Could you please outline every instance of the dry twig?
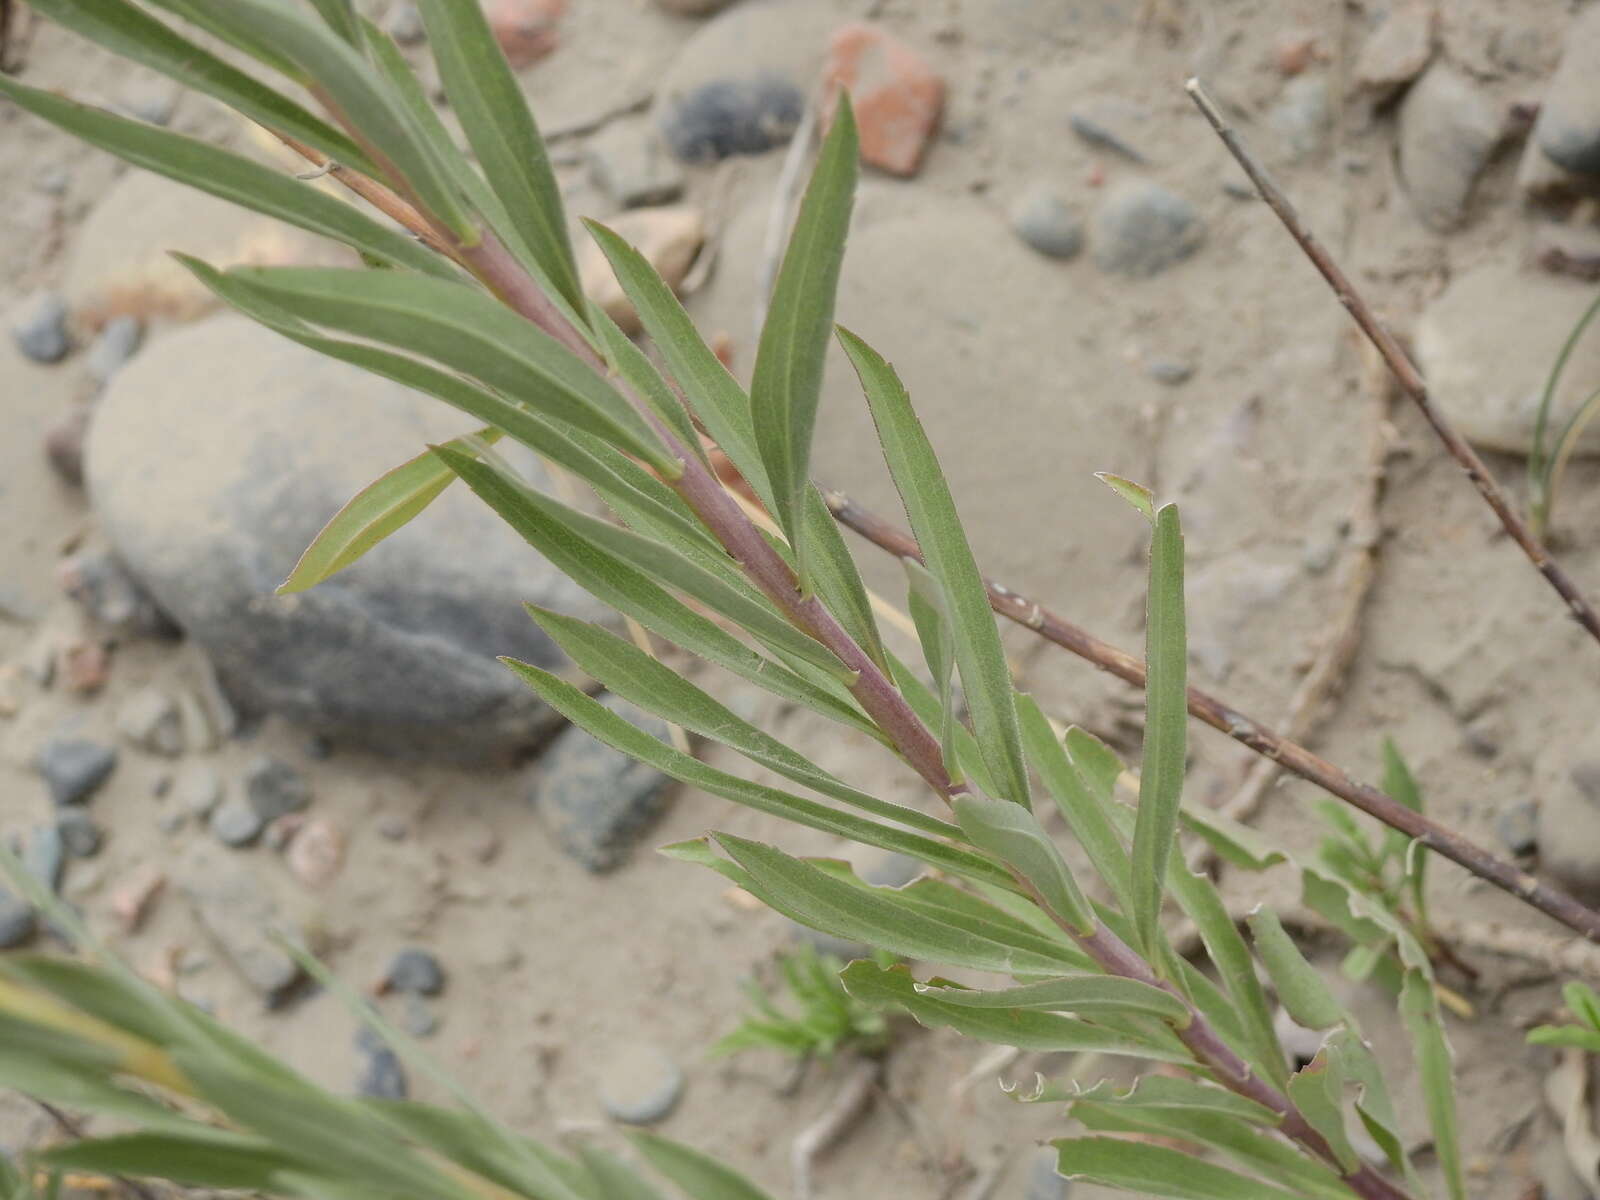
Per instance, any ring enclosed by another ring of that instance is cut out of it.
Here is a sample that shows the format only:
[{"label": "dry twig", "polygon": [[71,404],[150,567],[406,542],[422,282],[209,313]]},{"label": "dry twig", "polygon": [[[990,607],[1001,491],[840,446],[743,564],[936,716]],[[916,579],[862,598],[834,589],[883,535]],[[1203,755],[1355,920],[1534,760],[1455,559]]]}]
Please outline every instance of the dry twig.
[{"label": "dry twig", "polygon": [[1320,242],[1305,226],[1294,207],[1244,145],[1199,81],[1192,78],[1185,86],[1199,108],[1292,237],[1328,283],[1339,300],[1383,358],[1404,392],[1413,400],[1452,457],[1457,461],[1507,532],[1562,599],[1575,618],[1596,641],[1600,643],[1600,616],[1515,510],[1478,455],[1433,404],[1424,380],[1401,346]]},{"label": "dry twig", "polygon": [[791,1146],[791,1164],[796,1200],[809,1200],[812,1195],[812,1170],[817,1159],[840,1140],[872,1102],[882,1070],[882,1059],[862,1058],[853,1063],[836,1095],[816,1120],[796,1136]]}]

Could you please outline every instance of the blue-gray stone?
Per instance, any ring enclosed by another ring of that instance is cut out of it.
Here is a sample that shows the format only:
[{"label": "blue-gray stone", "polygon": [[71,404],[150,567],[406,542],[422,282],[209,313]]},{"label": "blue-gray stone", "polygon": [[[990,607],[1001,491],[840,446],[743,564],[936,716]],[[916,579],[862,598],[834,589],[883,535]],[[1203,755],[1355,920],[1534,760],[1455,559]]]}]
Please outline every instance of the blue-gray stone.
[{"label": "blue-gray stone", "polygon": [[91,858],[99,852],[103,843],[103,832],[83,809],[67,808],[59,811],[56,820],[56,828],[67,854],[75,858]]},{"label": "blue-gray stone", "polygon": [[711,81],[677,97],[665,106],[657,120],[664,140],[675,156],[687,163],[709,163],[734,155],[758,154],[787,142],[799,124],[805,105],[804,95],[790,80],[774,75],[760,75],[755,78]]},{"label": "blue-gray stone", "polygon": [[29,836],[22,858],[24,867],[40,882],[54,892],[59,890],[65,867],[66,850],[61,832],[56,825],[36,827]]},{"label": "blue-gray stone", "polygon": [[412,947],[400,951],[391,962],[384,976],[384,982],[387,988],[398,992],[434,996],[442,993],[446,980],[445,973],[437,958],[430,952],[421,948]]},{"label": "blue-gray stone", "polygon": [[240,848],[251,845],[259,838],[267,823],[245,797],[236,794],[217,806],[210,814],[209,827],[213,835],[229,847]]},{"label": "blue-gray stone", "polygon": [[143,340],[144,326],[137,317],[122,315],[109,320],[91,344],[85,358],[85,366],[92,378],[101,383],[108,381],[117,371],[137,353]]},{"label": "blue-gray stone", "polygon": [[356,1048],[362,1059],[356,1086],[357,1094],[363,1097],[392,1100],[405,1100],[408,1096],[408,1082],[403,1064],[390,1046],[369,1029],[364,1028],[356,1035]]},{"label": "blue-gray stone", "polygon": [[245,796],[251,808],[265,824],[285,815],[302,810],[309,804],[311,797],[310,788],[304,777],[289,764],[263,755],[255,758],[245,767],[244,778]]},{"label": "blue-gray stone", "polygon": [[615,1047],[602,1069],[598,1083],[598,1094],[602,1107],[612,1118],[628,1124],[647,1125],[665,1119],[677,1105],[686,1086],[685,1072],[659,1048],[643,1045]]},{"label": "blue-gray stone", "polygon": [[1024,191],[1013,205],[1010,214],[1011,228],[1023,242],[1041,254],[1058,259],[1069,259],[1080,252],[1084,240],[1083,221],[1056,188],[1047,184],[1037,184]]},{"label": "blue-gray stone", "polygon": [[11,333],[20,352],[26,357],[36,362],[49,364],[58,362],[65,357],[71,347],[67,328],[68,310],[64,299],[56,293],[45,293],[37,296],[26,303],[13,319]]},{"label": "blue-gray stone", "polygon": [[1198,213],[1186,199],[1150,181],[1128,181],[1113,188],[1104,196],[1094,215],[1091,237],[1095,262],[1104,271],[1140,278],[1154,276],[1192,254],[1204,239],[1204,227]]},{"label": "blue-gray stone", "polygon": [[85,739],[57,738],[45,743],[35,763],[47,785],[52,799],[58,805],[82,804],[101,786],[114,770],[117,762],[117,752],[114,747]]}]

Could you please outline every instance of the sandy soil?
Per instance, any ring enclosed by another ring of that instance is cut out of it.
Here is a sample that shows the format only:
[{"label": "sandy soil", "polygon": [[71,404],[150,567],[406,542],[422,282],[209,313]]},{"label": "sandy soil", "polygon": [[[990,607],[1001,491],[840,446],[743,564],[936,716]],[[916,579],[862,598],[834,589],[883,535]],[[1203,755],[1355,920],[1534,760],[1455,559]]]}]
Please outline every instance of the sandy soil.
[{"label": "sandy soil", "polygon": [[[1047,4],[1010,0],[888,0],[872,13],[926,51],[950,84],[946,131],[913,181],[870,175],[862,190],[840,314],[901,367],[944,459],[986,569],[1130,649],[1141,642],[1140,524],[1090,474],[1107,469],[1152,483],[1184,504],[1200,682],[1276,722],[1340,603],[1333,577],[1305,565],[1339,543],[1367,437],[1358,357],[1342,313],[1263,207],[1223,191],[1236,174],[1181,92],[1182,77],[1199,69],[1247,113],[1264,114],[1283,88],[1274,47],[1303,32],[1335,86],[1367,27],[1363,6],[1306,1],[1147,5],[1144,22],[1115,17],[1116,5],[1062,0],[1078,19],[1040,33]],[[247,865],[326,931],[337,971],[364,985],[404,943],[433,946],[452,974],[434,1046],[459,1077],[510,1123],[544,1136],[601,1123],[594,1076],[610,1043],[639,1038],[666,1046],[691,1073],[687,1097],[663,1130],[732,1161],[784,1195],[788,1138],[831,1099],[825,1072],[783,1097],[784,1064],[755,1058],[712,1064],[704,1049],[738,1019],[740,979],[763,966],[788,935],[781,919],[734,904],[719,879],[644,851],[610,877],[589,876],[546,840],[513,777],[487,777],[339,752],[312,762],[304,732],[272,723],[215,755],[226,771],[268,748],[307,770],[318,811],[345,831],[350,858],[327,890],[307,895],[267,849],[247,852]],[[1502,809],[1565,785],[1572,749],[1593,726],[1594,654],[1410,411],[1396,410],[1379,573],[1353,669],[1316,748],[1360,776],[1375,777],[1382,735],[1404,747],[1437,815],[1491,846]],[[1452,276],[1485,260],[1523,254],[1529,226],[1513,199],[1514,150],[1490,166],[1462,231],[1432,234],[1411,215],[1395,175],[1393,121],[1348,100],[1328,150],[1303,163],[1275,162],[1305,214],[1400,329]],[[819,1172],[818,1196],[956,1196],[965,1170],[988,1168],[1059,1127],[1050,1111],[1016,1106],[986,1082],[954,1098],[950,1088],[985,1052],[946,1036],[909,1031],[889,1063],[885,1100]],[[55,585],[55,560],[95,533],[82,496],[56,480],[38,450],[43,433],[86,386],[80,359],[48,369],[1,345],[0,661],[19,662],[40,640],[72,636],[81,618]],[[1536,1135],[1501,1139],[1538,1106],[1543,1059],[1522,1046],[1522,1028],[1552,1011],[1555,990],[1525,963],[1476,956],[1485,973],[1474,1021],[1452,1021],[1474,1195],[1521,1195]],[[1198,255],[1153,280],[1133,282],[1033,255],[1006,228],[1006,205],[1032,179],[1055,179],[1092,207],[1097,186],[1147,174],[1195,201],[1209,229]],[[0,298],[58,281],[74,228],[116,171],[106,159],[13,114],[1,114]],[[574,2],[557,53],[524,76],[547,127],[581,119],[649,88],[696,26],[636,0]],[[210,838],[192,825],[163,834],[155,785],[171,764],[130,752],[93,809],[111,836],[99,859],[72,866],[65,893],[138,964],[201,942],[185,905],[168,895],[136,936],[114,935],[106,896],[142,863],[172,861]],[[144,683],[198,680],[202,666],[187,647],[136,641],[118,648],[108,688],[90,700],[26,690],[20,713],[0,722],[0,829],[28,829],[49,805],[29,762],[42,739],[65,723],[108,739],[117,700]],[[692,173],[691,195],[713,222],[718,268],[691,305],[708,331],[727,330],[743,368],[754,357],[749,315],[779,154]],[[1558,0],[1453,0],[1443,5],[1442,49],[1507,105],[1549,75],[1572,7]],[[355,1070],[350,1017],[327,996],[270,1015],[244,986],[216,966],[184,982],[227,1019],[332,1087],[348,1088]],[[1005,636],[1026,684],[1050,710],[1137,747],[1136,695],[1013,628]],[[898,511],[843,362],[830,375],[815,474],[877,509]],[[915,788],[873,747],[727,687],[766,728],[884,794],[912,796]],[[114,95],[131,72],[54,30],[40,29],[26,48],[25,81]],[[837,847],[685,790],[651,843],[727,828],[810,853]],[[1580,463],[1563,496],[1561,552],[1576,578],[1600,590],[1600,479]],[[1106,97],[1136,106],[1136,143],[1155,165],[1142,170],[1072,137],[1063,114]],[[1440,910],[1551,932],[1537,916],[1443,865],[1431,877]],[[1258,823],[1296,850],[1315,845],[1306,785],[1273,790]],[[1192,787],[1219,800],[1237,786],[1245,761],[1239,748],[1197,733]],[[1351,991],[1403,1095],[1414,1095],[1400,1034],[1380,997]],[[1175,389],[1151,380],[1143,364],[1160,355],[1193,361],[1195,378]],[[576,210],[605,216],[604,201],[576,166],[565,178]],[[898,568],[864,549],[869,583],[898,596]],[[1467,748],[1466,724],[1487,719],[1500,749],[1487,759]],[[1487,48],[1516,33],[1527,65],[1507,68]],[[37,1134],[38,1120],[14,1105],[2,1141]],[[1229,886],[1292,901],[1287,876]],[[71,174],[60,199],[34,186],[56,168]],[[178,125],[209,130],[214,119],[191,103]],[[1491,466],[1514,482],[1521,460],[1496,456]],[[816,0],[842,19],[869,6]],[[1020,1165],[997,1194],[1024,1195]]]}]

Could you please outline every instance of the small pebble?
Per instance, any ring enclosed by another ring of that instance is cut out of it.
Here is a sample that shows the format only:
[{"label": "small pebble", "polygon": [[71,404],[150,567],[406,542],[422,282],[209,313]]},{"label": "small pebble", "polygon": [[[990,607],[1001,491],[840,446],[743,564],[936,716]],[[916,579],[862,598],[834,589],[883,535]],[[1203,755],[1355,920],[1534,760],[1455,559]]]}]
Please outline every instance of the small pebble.
[{"label": "small pebble", "polygon": [[184,742],[179,711],[171,696],[153,687],[144,687],[130,694],[117,709],[116,724],[118,731],[130,745],[148,752],[174,758],[183,752]]},{"label": "small pebble", "polygon": [[1194,366],[1190,363],[1182,360],[1167,358],[1158,358],[1149,361],[1146,365],[1146,371],[1150,378],[1157,382],[1170,386],[1178,386],[1188,381],[1194,375]]},{"label": "small pebble", "polygon": [[92,343],[85,357],[85,366],[92,379],[104,384],[136,354],[143,340],[144,330],[142,322],[136,317],[122,314],[109,320]]},{"label": "small pebble", "polygon": [[682,195],[686,180],[684,170],[662,143],[652,126],[645,122],[616,122],[590,139],[586,152],[591,178],[620,208],[629,208],[673,203]]},{"label": "small pebble", "polygon": [[58,660],[59,674],[64,687],[73,694],[88,695],[98,692],[108,680],[110,667],[110,651],[104,642],[92,639],[80,639],[66,644],[60,648]]},{"label": "small pebble", "polygon": [[116,105],[126,113],[150,124],[165,126],[171,121],[179,99],[179,92],[173,85],[164,80],[139,83],[129,88]]},{"label": "small pebble", "polygon": [[1532,856],[1538,848],[1538,826],[1537,806],[1531,802],[1524,801],[1515,804],[1501,812],[1496,819],[1496,833],[1509,852],[1518,857]]},{"label": "small pebble", "polygon": [[267,823],[245,797],[236,795],[227,799],[215,808],[210,817],[209,827],[214,836],[227,845],[237,848],[250,845],[258,839]]},{"label": "small pebble", "polygon": [[486,0],[485,14],[495,37],[512,68],[518,71],[552,52],[558,44],[558,23],[566,8],[566,0]]},{"label": "small pebble", "polygon": [[425,37],[426,29],[417,5],[406,0],[401,0],[391,6],[384,18],[382,25],[383,30],[401,45],[414,45],[420,43]]},{"label": "small pebble", "polygon": [[27,300],[11,320],[11,332],[18,349],[26,357],[38,363],[51,364],[61,361],[71,348],[67,330],[68,310],[64,299],[56,293],[44,293]]},{"label": "small pebble", "polygon": [[1149,161],[1145,155],[1111,128],[1095,113],[1082,110],[1076,110],[1068,115],[1069,126],[1078,136],[1091,145],[1112,151],[1140,165],[1147,165]]},{"label": "small pebble", "polygon": [[663,1120],[676,1106],[686,1086],[686,1078],[682,1069],[660,1049],[643,1045],[617,1046],[610,1054],[598,1080],[598,1094],[602,1107],[612,1118],[628,1124],[647,1125]]},{"label": "small pebble", "polygon": [[439,995],[444,989],[446,978],[444,970],[436,957],[426,949],[411,947],[397,953],[385,973],[382,983],[383,990],[430,996]]},{"label": "small pebble", "polygon": [[338,828],[326,818],[314,817],[305,821],[288,845],[284,860],[290,871],[305,885],[312,888],[326,887],[337,875],[344,861],[344,838]]},{"label": "small pebble", "polygon": [[1548,159],[1568,171],[1590,176],[1600,176],[1600,72],[1595,69],[1600,57],[1600,10],[1588,5],[1572,21],[1562,36],[1562,59],[1544,94],[1539,117],[1532,138]]},{"label": "small pebble", "polygon": [[66,852],[74,858],[84,859],[94,857],[102,847],[104,836],[102,831],[83,809],[68,808],[60,811],[56,819],[56,827]]},{"label": "small pebble", "polygon": [[1295,77],[1285,84],[1277,100],[1268,113],[1268,122],[1276,134],[1285,157],[1289,162],[1300,162],[1317,157],[1326,146],[1333,128],[1331,93],[1327,77],[1319,73]]},{"label": "small pebble", "polygon": [[424,997],[410,992],[404,998],[401,1021],[402,1028],[413,1037],[424,1038],[432,1036],[439,1028],[439,1019]]},{"label": "small pebble", "polygon": [[309,786],[303,776],[287,763],[260,755],[248,764],[244,773],[245,795],[252,809],[266,822],[303,809],[309,804],[311,795]]},{"label": "small pebble", "polygon": [[334,750],[334,744],[331,739],[321,733],[312,733],[305,741],[304,750],[307,757],[315,761],[325,761],[332,757]]},{"label": "small pebble", "polygon": [[1082,219],[1056,187],[1039,182],[1020,194],[1010,210],[1011,228],[1023,242],[1040,253],[1053,258],[1070,259],[1082,249],[1084,236]]},{"label": "small pebble", "polygon": [[53,892],[59,891],[65,867],[66,850],[61,832],[56,825],[36,827],[30,835],[21,860],[26,870]]},{"label": "small pebble", "polygon": [[36,914],[30,905],[4,888],[0,888],[0,949],[11,949],[25,944],[34,936],[37,926]]},{"label": "small pebble", "polygon": [[1107,272],[1139,278],[1154,276],[1193,254],[1204,239],[1204,226],[1193,206],[1182,197],[1152,182],[1129,180],[1107,191],[1094,214],[1091,238],[1096,264]]},{"label": "small pebble", "polygon": [[840,89],[849,91],[857,124],[862,162],[902,177],[916,174],[942,114],[945,90],[944,79],[917,49],[878,26],[860,21],[840,26],[831,36],[823,72],[823,117],[829,122]]},{"label": "small pebble", "polygon": [[363,1061],[357,1078],[356,1093],[363,1097],[392,1100],[405,1100],[408,1096],[408,1083],[403,1064],[390,1046],[369,1029],[363,1028],[355,1038],[356,1048]]},{"label": "small pebble", "polygon": [[101,786],[114,770],[117,763],[117,752],[114,748],[88,739],[52,739],[41,750],[36,764],[49,789],[52,800],[58,805],[82,804]]},{"label": "small pebble", "polygon": [[166,875],[153,865],[145,865],[114,888],[109,901],[111,911],[125,934],[136,932],[147,917],[155,901],[166,885]]}]

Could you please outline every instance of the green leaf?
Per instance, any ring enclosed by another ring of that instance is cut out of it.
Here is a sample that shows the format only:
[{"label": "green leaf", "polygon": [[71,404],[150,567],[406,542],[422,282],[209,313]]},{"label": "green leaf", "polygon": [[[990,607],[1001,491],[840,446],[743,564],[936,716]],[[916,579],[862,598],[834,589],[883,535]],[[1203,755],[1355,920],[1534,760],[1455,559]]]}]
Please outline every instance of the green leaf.
[{"label": "green leaf", "polygon": [[1423,1099],[1434,1141],[1434,1148],[1451,1200],[1463,1200],[1465,1193],[1452,1064],[1452,1053],[1444,1032],[1442,1019],[1431,978],[1416,970],[1406,971],[1400,999],[1401,1017],[1411,1037],[1417,1058]]},{"label": "green leaf", "polygon": [[1562,994],[1567,1008],[1580,1021],[1591,1029],[1600,1031],[1600,997],[1587,985],[1578,981],[1570,981],[1563,985]]},{"label": "green leaf", "polygon": [[1303,956],[1272,909],[1260,908],[1247,917],[1258,955],[1270,975],[1282,1004],[1297,1023],[1314,1030],[1329,1029],[1345,1020],[1344,1010],[1321,976]]},{"label": "green leaf", "polygon": [[1289,1099],[1311,1125],[1328,1143],[1342,1170],[1347,1172],[1359,1168],[1361,1160],[1348,1138],[1344,1107],[1345,1076],[1342,1059],[1332,1055],[1324,1044],[1310,1062],[1290,1077],[1286,1090]]},{"label": "green leaf", "polygon": [[585,225],[609,261],[615,275],[638,314],[645,331],[655,343],[693,412],[769,510],[775,508],[772,486],[756,444],[749,397],[702,338],[670,287],[663,281],[645,257],[612,230],[594,221],[585,220]]},{"label": "green leaf", "polygon": [[1150,521],[1154,524],[1156,520],[1156,511],[1152,492],[1147,488],[1123,477],[1109,472],[1096,472],[1095,477],[1126,501]]},{"label": "green leaf", "polygon": [[1282,1190],[1168,1147],[1110,1137],[1086,1137],[1055,1140],[1052,1144],[1059,1149],[1058,1171],[1066,1177],[1174,1200],[1305,1200],[1303,1193]]},{"label": "green leaf", "polygon": [[606,1200],[660,1200],[660,1194],[637,1174],[634,1169],[612,1153],[591,1144],[585,1143],[578,1147],[579,1158],[595,1182],[598,1194]]},{"label": "green leaf", "polygon": [[1030,1050],[1114,1053],[1164,1061],[1188,1061],[1188,1054],[1170,1050],[1164,1045],[1079,1019],[1032,1008],[990,1008],[953,1004],[945,998],[950,988],[929,989],[915,981],[904,965],[885,968],[868,960],[856,960],[840,976],[849,994],[869,1006],[903,1010],[927,1028],[948,1028],[979,1040]]},{"label": "green leaf", "polygon": [[1134,980],[1111,976],[1083,976],[1050,980],[996,991],[918,984],[913,985],[918,994],[939,1002],[960,1007],[1070,1012],[1081,1015],[1128,1012],[1145,1013],[1186,1027],[1191,1017],[1190,1010],[1179,998],[1157,987]]},{"label": "green leaf", "polygon": [[[365,153],[346,135],[295,102],[216,56],[124,0],[33,0],[33,10],[120,56],[143,64],[194,90],[210,96],[265,127],[278,131],[318,149],[340,163],[372,176],[379,173]],[[166,4],[167,8],[182,9],[180,5]]]},{"label": "green leaf", "polygon": [[436,1107],[412,1101],[388,1101],[369,1099],[363,1105],[402,1131],[409,1140],[436,1151],[444,1157],[501,1186],[541,1200],[584,1200],[585,1193],[573,1187],[564,1176],[567,1164],[531,1140],[514,1135],[494,1121],[476,1113]]},{"label": "green leaf", "polygon": [[972,843],[1008,864],[1025,879],[1047,910],[1060,919],[1068,922],[1082,935],[1094,932],[1099,924],[1059,851],[1036,818],[1026,809],[1015,803],[958,795],[952,802],[958,822]]},{"label": "green leaf", "polygon": [[908,579],[908,610],[916,630],[924,658],[938,694],[943,714],[939,735],[947,770],[954,779],[958,777],[953,740],[955,719],[952,688],[955,663],[954,635],[947,601],[939,584],[920,562],[912,558],[900,560]]},{"label": "green leaf", "polygon": [[1252,828],[1202,804],[1185,803],[1180,808],[1180,822],[1184,828],[1200,837],[1223,861],[1247,870],[1260,871],[1287,860],[1287,856]]},{"label": "green leaf", "polygon": [[312,4],[329,28],[353,46],[359,46],[361,41],[360,20],[356,13],[351,0],[311,0]]},{"label": "green leaf", "polygon": [[1115,752],[1098,738],[1078,726],[1070,726],[1063,740],[1068,756],[1083,782],[1104,806],[1114,803],[1116,784],[1127,769]]},{"label": "green leaf", "polygon": [[1016,700],[1023,742],[1028,758],[1089,858],[1124,910],[1131,911],[1133,890],[1129,855],[1103,805],[1113,801],[1099,799],[1083,782],[1038,703],[1028,694],[1018,694]]},{"label": "green leaf", "polygon": [[658,1135],[640,1131],[627,1135],[634,1146],[656,1170],[673,1182],[692,1200],[771,1200],[768,1195],[735,1171],[696,1150]]},{"label": "green leaf", "polygon": [[889,670],[887,652],[883,646],[868,593],[854,560],[818,489],[808,484],[801,511],[802,537],[808,548],[807,568],[811,585],[824,604],[854,641],[882,668]]},{"label": "green leaf", "polygon": [[1560,1026],[1545,1025],[1531,1029],[1526,1036],[1527,1044],[1577,1048],[1592,1053],[1600,1053],[1600,1032],[1572,1025]]},{"label": "green leaf", "polygon": [[[356,562],[381,541],[420,515],[457,477],[430,449],[422,454],[390,470],[363,489],[340,509],[302,554],[286,581],[275,590],[280,596],[306,590]],[[447,444],[458,452],[469,456],[476,453],[471,439],[457,439]],[[491,444],[501,436],[499,429],[486,428],[473,436]]]},{"label": "green leaf", "polygon": [[1375,1056],[1352,1027],[1333,1031],[1325,1043],[1330,1054],[1340,1062],[1345,1079],[1358,1088],[1355,1104],[1357,1114],[1370,1135],[1397,1169],[1401,1171],[1414,1194],[1422,1194],[1414,1170],[1405,1149],[1406,1140]]},{"label": "green leaf", "polygon": [[140,1178],[156,1178],[187,1186],[273,1192],[280,1188],[280,1170],[315,1171],[318,1163],[298,1158],[261,1139],[237,1135],[192,1124],[192,1132],[140,1132],[98,1139],[75,1141],[44,1152],[38,1159],[47,1165],[63,1169]]},{"label": "green leaf", "polygon": [[[1404,833],[1390,829],[1387,833],[1386,842],[1391,852],[1402,858],[1405,866],[1405,883],[1411,897],[1415,920],[1425,929],[1427,922],[1427,908],[1425,888],[1425,876],[1428,851],[1420,844],[1414,846]],[[1423,811],[1422,793],[1408,765],[1392,738],[1385,737],[1383,745],[1384,771],[1383,789],[1392,797],[1419,814]]]},{"label": "green leaf", "polygon": [[593,434],[640,456],[670,479],[682,474],[682,464],[667,452],[647,423],[612,387],[564,345],[493,298],[469,286],[405,273],[286,267],[282,268],[238,268],[230,273],[302,319],[384,343],[459,370],[565,424]]},{"label": "green leaf", "polygon": [[[301,67],[279,51],[268,39],[264,39],[241,27],[227,16],[219,16],[216,6],[209,0],[148,0],[148,2],[176,15],[193,25],[303,86],[309,83],[309,78]],[[96,0],[86,0],[92,5]]]},{"label": "green leaf", "polygon": [[942,880],[924,877],[897,891],[899,904],[940,922],[1012,948],[1016,969],[1009,973],[1019,978],[1052,979],[1067,973],[1095,973],[1100,968],[1082,951],[1032,902],[1010,890],[982,883],[977,884],[987,900]]},{"label": "green leaf", "polygon": [[601,307],[595,306],[593,317],[610,370],[624,381],[670,428],[685,448],[704,462],[708,462],[698,434],[687,411],[646,355]]},{"label": "green leaf", "polygon": [[1283,1122],[1280,1114],[1256,1102],[1210,1083],[1152,1073],[1140,1077],[1129,1092],[1119,1095],[1112,1080],[1102,1080],[1090,1088],[1069,1096],[1074,1105],[1086,1103],[1127,1111],[1142,1110],[1159,1110],[1172,1111],[1195,1110],[1219,1113],[1256,1126],[1276,1128]]},{"label": "green leaf", "polygon": [[1153,958],[1160,941],[1159,920],[1167,869],[1176,840],[1186,758],[1187,710],[1183,540],[1176,505],[1167,504],[1157,513],[1150,557],[1147,630],[1146,727],[1137,819],[1131,854],[1136,900],[1133,913],[1140,942]]},{"label": "green leaf", "polygon": [[745,780],[719,770],[678,751],[641,730],[577,688],[550,673],[522,662],[502,660],[557,711],[608,745],[681,781],[736,803],[851,840],[910,855],[958,874],[990,879],[1008,878],[989,861],[961,848],[944,845],[925,836],[881,824],[796,795]]},{"label": "green leaf", "polygon": [[841,94],[833,124],[823,144],[779,270],[753,369],[751,393],[754,438],[773,490],[773,514],[796,551],[802,580],[808,580],[809,549],[802,540],[801,510],[809,477],[809,459],[826,355],[832,331],[835,298],[856,185],[858,165],[858,135],[848,96]]},{"label": "green leaf", "polygon": [[491,31],[481,5],[449,0],[421,0],[420,8],[448,98],[494,192],[507,210],[518,234],[564,298],[580,314],[586,305],[568,236],[560,189],[531,111]]},{"label": "green leaf", "polygon": [[271,168],[197,140],[151,125],[76,103],[0,76],[0,92],[28,111],[129,162],[233,203],[345,244],[388,263],[448,277],[456,274],[444,260],[407,236],[378,224],[348,203]]},{"label": "green leaf", "polygon": [[948,601],[955,634],[956,657],[976,738],[1002,798],[1029,807],[1029,791],[1012,683],[986,589],[942,471],[924,429],[912,409],[906,391],[890,365],[856,336],[841,327],[837,333],[859,376],[888,462],[928,570],[940,582]]},{"label": "green leaf", "polygon": [[316,91],[321,92],[396,174],[388,183],[404,183],[426,208],[465,243],[472,244],[478,236],[458,189],[444,165],[439,162],[410,113],[354,47],[322,25],[273,0],[231,0],[228,25],[251,38],[266,43],[297,66]]}]

